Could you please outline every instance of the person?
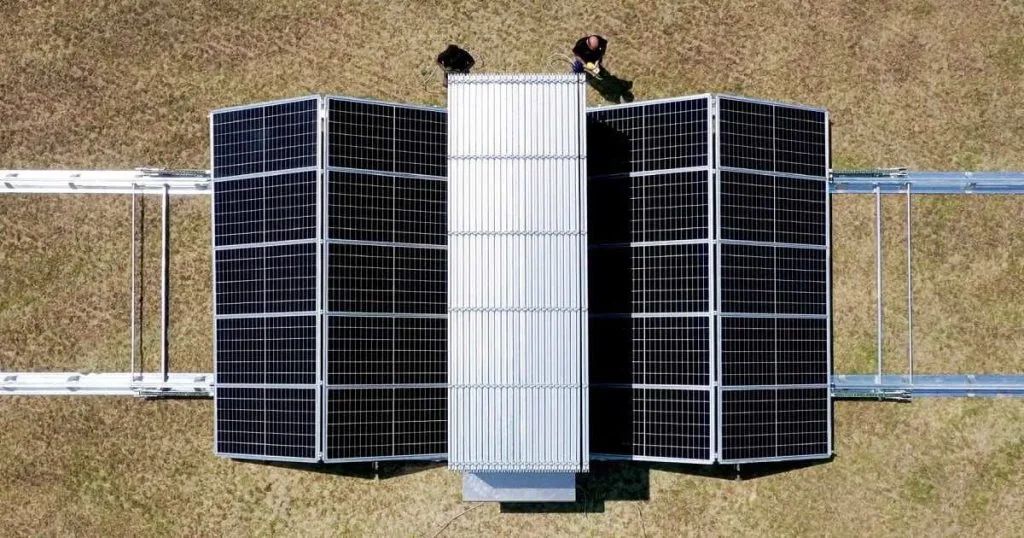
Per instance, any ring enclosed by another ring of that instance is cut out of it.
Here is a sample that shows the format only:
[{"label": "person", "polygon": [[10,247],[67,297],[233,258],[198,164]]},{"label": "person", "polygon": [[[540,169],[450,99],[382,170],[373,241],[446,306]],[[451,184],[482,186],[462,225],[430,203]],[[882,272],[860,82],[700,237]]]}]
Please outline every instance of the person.
[{"label": "person", "polygon": [[604,38],[598,35],[588,35],[578,40],[573,48],[573,52],[576,59],[573,65],[573,73],[582,73],[585,69],[595,75],[601,71],[603,58],[607,48],[608,41]]},{"label": "person", "polygon": [[453,44],[449,44],[447,48],[439,54],[436,61],[442,69],[444,73],[444,86],[447,86],[448,75],[453,73],[464,74],[468,74],[476,62],[469,52]]}]

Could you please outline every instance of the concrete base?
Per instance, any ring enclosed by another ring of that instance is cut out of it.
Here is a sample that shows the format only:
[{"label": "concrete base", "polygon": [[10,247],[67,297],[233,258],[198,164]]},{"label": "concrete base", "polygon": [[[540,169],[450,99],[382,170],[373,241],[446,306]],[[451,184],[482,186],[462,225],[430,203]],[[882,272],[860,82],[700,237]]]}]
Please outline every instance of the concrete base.
[{"label": "concrete base", "polygon": [[463,478],[463,501],[502,502],[575,502],[575,473],[526,472],[506,473],[494,472],[496,473],[464,473]]}]

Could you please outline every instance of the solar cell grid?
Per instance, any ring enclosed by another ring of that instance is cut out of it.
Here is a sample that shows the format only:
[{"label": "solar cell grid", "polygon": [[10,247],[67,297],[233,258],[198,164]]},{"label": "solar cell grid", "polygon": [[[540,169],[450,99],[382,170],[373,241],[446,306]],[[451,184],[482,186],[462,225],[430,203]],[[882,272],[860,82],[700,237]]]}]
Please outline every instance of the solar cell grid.
[{"label": "solar cell grid", "polygon": [[[328,169],[327,234],[329,241],[326,274],[328,305],[328,354],[327,379],[331,409],[327,417],[327,460],[432,454],[443,452],[446,433],[446,407],[438,402],[438,393],[410,384],[446,382],[446,273],[447,215],[446,211],[447,121],[445,111],[329,97],[327,133],[327,165],[347,170]],[[378,388],[341,391],[338,387],[374,383]]]},{"label": "solar cell grid", "polygon": [[825,245],[825,210],[826,184],[824,180],[803,179],[723,171],[720,177],[721,238],[729,240]]},{"label": "solar cell grid", "polygon": [[394,171],[395,151],[395,109],[392,105],[335,99],[330,99],[328,105],[328,166],[341,167],[386,172]]},{"label": "solar cell grid", "polygon": [[[591,320],[591,371],[592,399],[612,399],[627,410],[613,414],[615,421],[629,420],[627,427],[599,420],[598,415],[614,413],[605,402],[594,402],[592,447],[597,452],[673,460],[710,459],[710,417],[691,415],[682,390],[658,392],[647,385],[703,385],[708,387],[698,399],[710,403],[710,304],[708,280],[709,170],[680,171],[676,169],[708,166],[709,112],[706,97],[591,110],[588,114],[588,159],[589,167],[588,200],[589,279]],[[689,436],[692,429],[704,428],[701,442]]]},{"label": "solar cell grid", "polygon": [[798,174],[822,177],[826,176],[826,116],[824,112],[780,105],[725,98],[719,98],[721,132],[719,134],[721,151],[720,166],[793,174]]},{"label": "solar cell grid", "polygon": [[319,98],[307,99],[274,104],[258,105],[247,108],[212,113],[213,134],[213,173],[215,178],[262,173],[316,166],[317,148],[317,113]]},{"label": "solar cell grid", "polygon": [[223,387],[217,386],[215,402],[217,410],[217,452],[221,454],[292,459],[312,459],[316,457],[316,388],[294,389],[277,389],[257,387]]},{"label": "solar cell grid", "polygon": [[750,390],[730,390],[722,392],[722,432],[723,441],[722,460],[768,459],[798,456],[827,456],[829,451],[828,440],[830,401],[827,388],[781,388]]},{"label": "solar cell grid", "polygon": [[826,253],[823,249],[811,248],[788,248],[769,245],[723,244],[721,248],[721,310],[726,313],[795,314],[825,315],[827,311],[827,278]]}]

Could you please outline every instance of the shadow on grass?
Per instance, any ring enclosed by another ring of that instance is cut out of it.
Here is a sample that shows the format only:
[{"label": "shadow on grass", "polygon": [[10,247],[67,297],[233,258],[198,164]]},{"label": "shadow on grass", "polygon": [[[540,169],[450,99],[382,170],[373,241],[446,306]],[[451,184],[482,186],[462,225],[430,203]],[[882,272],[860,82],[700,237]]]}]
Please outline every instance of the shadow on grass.
[{"label": "shadow on grass", "polygon": [[387,461],[375,463],[369,462],[329,464],[236,460],[240,462],[289,469],[370,480],[384,480],[422,472],[447,466],[444,461]]},{"label": "shadow on grass", "polygon": [[577,475],[577,501],[572,503],[501,503],[500,512],[509,514],[522,513],[526,514],[541,513],[604,513],[606,501],[648,501],[650,494],[650,471],[654,470],[724,480],[751,480],[825,464],[832,459],[778,462],[737,465],[700,465],[636,462],[592,462],[590,473]]}]

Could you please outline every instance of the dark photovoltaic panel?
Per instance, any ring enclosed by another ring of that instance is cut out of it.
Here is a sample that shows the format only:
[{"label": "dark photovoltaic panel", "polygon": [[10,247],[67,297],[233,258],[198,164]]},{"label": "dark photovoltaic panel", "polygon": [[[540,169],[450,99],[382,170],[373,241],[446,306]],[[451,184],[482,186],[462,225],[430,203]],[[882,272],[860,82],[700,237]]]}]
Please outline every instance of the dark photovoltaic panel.
[{"label": "dark photovoltaic panel", "polygon": [[212,114],[213,134],[213,174],[215,178],[252,174],[263,174],[277,171],[317,166],[317,113],[319,98],[310,99],[218,112]]},{"label": "dark photovoltaic panel", "polygon": [[667,245],[637,247],[633,247],[633,281],[639,285],[633,291],[633,313],[683,313],[708,311],[708,264],[706,244],[671,244]]},{"label": "dark photovoltaic panel", "polygon": [[417,388],[389,387],[390,388],[328,389],[328,412],[327,459],[372,458],[420,455],[443,455],[447,450],[447,389],[443,387]]},{"label": "dark photovoltaic panel", "polygon": [[446,182],[439,179],[411,178],[344,172],[331,172],[329,177],[330,239],[439,245],[446,245]]},{"label": "dark photovoltaic panel", "polygon": [[588,175],[592,177],[631,172],[644,172],[708,166],[708,99],[700,98],[620,107],[599,108],[588,111]]},{"label": "dark photovoltaic panel", "polygon": [[316,384],[316,316],[232,318],[216,320],[218,383],[227,384]]},{"label": "dark photovoltaic panel", "polygon": [[680,460],[710,460],[710,392],[706,390],[651,389],[596,386],[590,391],[592,430],[599,425],[599,432],[591,431],[591,449],[594,453],[631,455],[657,459]]},{"label": "dark photovoltaic panel", "polygon": [[721,239],[730,240],[825,245],[825,207],[827,192],[826,180],[780,177],[726,171],[721,173],[720,187],[721,229]]},{"label": "dark photovoltaic panel", "polygon": [[329,119],[328,134],[329,166],[384,172],[392,172],[441,177],[447,177],[447,117],[445,111],[331,98],[329,102]]},{"label": "dark photovoltaic panel", "polygon": [[447,259],[445,250],[434,248],[422,248],[353,244],[331,244],[329,248],[328,309],[333,312],[428,314],[444,315],[447,309],[446,302]]},{"label": "dark photovoltaic panel", "polygon": [[720,125],[719,142],[721,150],[720,161],[721,166],[791,174],[798,174],[822,177],[826,175],[826,116],[824,112],[767,103],[761,103],[725,98],[719,98]]},{"label": "dark photovoltaic panel", "polygon": [[316,246],[313,242],[272,246],[215,250],[216,315],[311,312],[316,310]]},{"label": "dark photovoltaic panel", "polygon": [[447,361],[446,354],[447,332],[446,320],[442,318],[405,318],[383,317],[329,316],[329,328],[328,383],[332,385],[373,384],[412,384],[445,383],[447,379]]},{"label": "dark photovoltaic panel", "polygon": [[700,98],[623,107],[600,108],[588,111],[588,243],[588,278],[590,318],[591,450],[596,453],[673,460],[708,460],[711,453],[710,380],[709,211],[709,169],[682,172],[680,168],[707,167],[709,131],[708,99]]},{"label": "dark photovoltaic panel", "polygon": [[723,244],[721,248],[721,297],[722,311],[728,313],[806,314],[826,315],[827,311],[827,282],[826,253],[823,249],[792,248],[758,245]]},{"label": "dark photovoltaic panel", "polygon": [[827,362],[820,359],[827,352],[828,336],[827,319],[775,318],[727,318],[722,318],[721,377],[723,385],[733,386],[825,384],[829,381]]},{"label": "dark photovoltaic panel", "polygon": [[[823,112],[784,105],[720,98],[719,126],[720,166],[747,169],[751,172],[721,171],[718,178],[720,232],[719,271],[720,330],[718,346],[721,408],[720,459],[724,461],[827,456],[830,450],[829,337],[829,280],[827,222],[827,115]],[[794,177],[790,174],[814,176],[818,178]]]},{"label": "dark photovoltaic panel", "polygon": [[213,208],[215,347],[216,389],[215,393],[217,453],[230,456],[314,460],[318,457],[318,371],[317,252],[319,199],[318,188],[318,97],[216,112],[211,117],[213,133]]},{"label": "dark photovoltaic panel", "polygon": [[316,389],[245,387],[221,387],[217,386],[215,401],[217,416],[217,453],[258,457],[312,459],[316,457]]},{"label": "dark photovoltaic panel", "polygon": [[447,205],[447,118],[443,110],[330,98],[329,103],[327,158],[328,169],[326,231],[329,242],[326,264],[327,300],[327,359],[328,411],[326,427],[326,459],[335,460],[404,456],[432,456],[446,452],[447,322]]},{"label": "dark photovoltaic panel", "polygon": [[827,387],[813,388],[777,388],[754,390],[722,390],[722,460],[764,459],[828,454],[829,420],[831,402]]}]

